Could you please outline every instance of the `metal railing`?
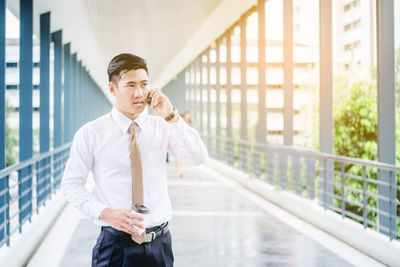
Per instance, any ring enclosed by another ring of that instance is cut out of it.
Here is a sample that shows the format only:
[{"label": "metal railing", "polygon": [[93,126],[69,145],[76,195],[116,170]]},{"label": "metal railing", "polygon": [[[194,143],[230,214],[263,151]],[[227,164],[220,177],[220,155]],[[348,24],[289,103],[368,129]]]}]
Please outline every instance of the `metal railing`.
[{"label": "metal railing", "polygon": [[12,235],[17,231],[22,232],[22,227],[27,221],[31,221],[32,216],[34,212],[39,213],[40,206],[45,206],[46,202],[56,191],[60,185],[64,168],[69,155],[71,142],[58,148],[46,153],[33,157],[26,161],[8,167],[0,171],[0,248],[5,244],[9,247]]},{"label": "metal railing", "polygon": [[302,197],[313,199],[318,199],[318,203],[325,208],[340,214],[344,218],[349,218],[361,224],[366,228],[370,228],[388,236],[390,240],[395,239],[400,240],[400,167],[379,162],[332,155],[316,151],[287,146],[270,144],[262,144],[230,138],[203,134],[203,138],[212,157],[247,173],[253,177],[266,182],[281,190],[290,191]]}]

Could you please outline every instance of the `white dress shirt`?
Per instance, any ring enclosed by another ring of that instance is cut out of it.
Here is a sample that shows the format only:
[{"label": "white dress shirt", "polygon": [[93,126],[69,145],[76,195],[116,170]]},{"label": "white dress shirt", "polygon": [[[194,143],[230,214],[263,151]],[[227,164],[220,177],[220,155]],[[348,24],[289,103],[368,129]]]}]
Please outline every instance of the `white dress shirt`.
[{"label": "white dress shirt", "polygon": [[[104,208],[116,208],[131,209],[132,201],[132,186],[130,152],[129,148],[130,138],[128,129],[132,121],[114,107],[111,112],[83,125],[75,134],[64,173],[61,188],[66,199],[84,213],[94,219],[95,223],[99,225],[109,225],[104,221],[98,218]],[[134,120],[138,125],[136,135],[141,154],[143,181],[144,205],[150,209],[150,215],[146,217],[145,227],[153,227],[170,220],[172,216],[171,202],[168,196],[166,174],[166,155],[167,151],[176,157],[195,165],[204,163],[208,156],[206,148],[197,131],[191,127],[180,117],[176,123],[167,123],[162,117],[149,115],[142,113]],[[88,192],[85,187],[88,175],[92,171],[95,184],[93,192]]]}]

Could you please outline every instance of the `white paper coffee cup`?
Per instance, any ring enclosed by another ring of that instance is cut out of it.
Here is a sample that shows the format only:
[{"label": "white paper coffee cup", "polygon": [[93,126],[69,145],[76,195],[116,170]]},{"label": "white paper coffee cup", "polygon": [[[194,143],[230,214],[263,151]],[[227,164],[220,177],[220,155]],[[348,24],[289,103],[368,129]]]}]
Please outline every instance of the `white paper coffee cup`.
[{"label": "white paper coffee cup", "polygon": [[[140,223],[146,227],[148,224],[148,222],[150,214],[150,210],[144,206],[142,205],[136,207],[132,207],[132,213],[139,215],[144,219],[143,221],[137,220],[135,220],[139,223]],[[141,228],[135,225],[131,225],[140,232],[138,233],[141,234],[145,231],[145,228]]]}]

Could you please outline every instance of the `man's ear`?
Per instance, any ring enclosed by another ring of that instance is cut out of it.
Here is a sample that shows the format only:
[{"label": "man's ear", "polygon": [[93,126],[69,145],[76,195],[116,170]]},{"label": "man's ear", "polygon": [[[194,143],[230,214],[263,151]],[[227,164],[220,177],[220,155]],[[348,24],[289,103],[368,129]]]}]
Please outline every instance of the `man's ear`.
[{"label": "man's ear", "polygon": [[108,84],[109,89],[111,94],[115,96],[116,96],[116,91],[115,93],[116,89],[116,84],[115,86],[114,82],[110,81]]}]

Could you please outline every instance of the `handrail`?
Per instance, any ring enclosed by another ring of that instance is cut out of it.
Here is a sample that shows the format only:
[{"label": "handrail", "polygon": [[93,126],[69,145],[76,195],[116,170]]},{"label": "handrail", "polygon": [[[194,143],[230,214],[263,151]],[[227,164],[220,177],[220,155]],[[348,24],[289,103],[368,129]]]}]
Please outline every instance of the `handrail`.
[{"label": "handrail", "polygon": [[400,166],[374,161],[334,155],[326,153],[298,147],[275,144],[265,144],[244,140],[207,134],[199,134],[204,138],[211,156],[245,172],[252,176],[283,190],[294,191],[297,195],[311,199],[318,199],[320,205],[324,207],[362,224],[366,228],[371,228],[385,235],[389,236],[390,240],[396,239],[400,240],[400,229],[397,225],[400,219],[400,212],[397,211],[400,204],[396,197],[400,192],[400,186],[397,181],[400,177]]},{"label": "handrail", "polygon": [[24,161],[7,167],[1,170],[0,171],[0,179],[6,176],[11,174],[13,172],[22,169],[35,163],[42,160],[43,159],[55,154],[66,149],[67,147],[71,146],[72,142],[71,142],[52,150],[36,156]]}]

